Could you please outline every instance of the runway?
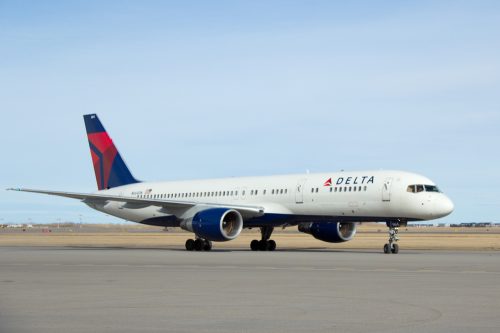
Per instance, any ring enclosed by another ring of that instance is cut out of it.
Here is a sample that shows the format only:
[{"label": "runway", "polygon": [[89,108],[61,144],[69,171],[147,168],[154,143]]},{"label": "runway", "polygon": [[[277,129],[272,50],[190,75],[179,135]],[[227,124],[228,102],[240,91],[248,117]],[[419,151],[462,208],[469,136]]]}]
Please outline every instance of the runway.
[{"label": "runway", "polygon": [[500,259],[498,252],[403,251],[397,255],[385,255],[379,251],[363,250],[301,250],[258,252],[236,249],[215,250],[211,252],[191,252],[169,249],[46,247],[0,247],[0,333],[19,332],[336,332],[498,332],[500,328]]}]

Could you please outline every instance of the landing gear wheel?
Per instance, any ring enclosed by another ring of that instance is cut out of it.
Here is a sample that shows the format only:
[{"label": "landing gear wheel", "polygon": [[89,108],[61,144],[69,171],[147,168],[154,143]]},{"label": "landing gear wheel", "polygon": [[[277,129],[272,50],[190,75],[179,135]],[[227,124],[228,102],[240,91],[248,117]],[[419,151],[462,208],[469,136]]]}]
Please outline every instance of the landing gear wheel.
[{"label": "landing gear wheel", "polygon": [[195,241],[192,239],[188,239],[187,241],[186,239],[185,247],[187,251],[193,251],[195,247]]},{"label": "landing gear wheel", "polygon": [[212,242],[208,240],[206,240],[205,239],[204,244],[203,250],[206,251],[210,251],[212,248]]},{"label": "landing gear wheel", "polygon": [[202,251],[204,249],[204,245],[205,245],[203,240],[201,239],[196,239],[194,242],[194,247],[196,251]]},{"label": "landing gear wheel", "polygon": [[401,223],[405,223],[407,222],[395,221],[390,221],[386,222],[386,224],[389,229],[389,239],[388,243],[384,245],[384,253],[392,253],[397,254],[399,251],[399,247],[397,243],[399,239],[398,235],[399,227]]},{"label": "landing gear wheel", "polygon": [[274,229],[274,227],[268,226],[264,227],[260,227],[261,234],[262,236],[261,240],[252,240],[250,244],[250,247],[252,251],[274,251],[276,248],[276,243],[274,240],[270,240],[271,235]]},{"label": "landing gear wheel", "polygon": [[266,241],[264,240],[260,240],[262,241],[259,241],[259,250],[262,251],[267,251],[269,249],[268,245],[270,244]]}]

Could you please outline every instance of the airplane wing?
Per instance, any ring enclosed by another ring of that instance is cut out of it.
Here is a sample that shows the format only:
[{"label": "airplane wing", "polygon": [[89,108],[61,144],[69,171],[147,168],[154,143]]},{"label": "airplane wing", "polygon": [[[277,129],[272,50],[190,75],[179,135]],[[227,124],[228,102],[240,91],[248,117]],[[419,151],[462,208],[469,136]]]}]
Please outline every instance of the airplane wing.
[{"label": "airplane wing", "polygon": [[231,205],[205,202],[183,201],[177,201],[157,199],[146,199],[131,197],[113,195],[80,193],[72,192],[54,191],[20,188],[9,188],[6,190],[15,191],[37,193],[64,197],[81,200],[86,203],[104,203],[108,201],[113,201],[122,202],[126,204],[125,208],[143,208],[149,206],[157,206],[166,209],[188,209],[198,205],[210,207],[218,207],[234,209],[248,216],[260,216],[264,214],[264,208],[259,206],[243,205]]}]

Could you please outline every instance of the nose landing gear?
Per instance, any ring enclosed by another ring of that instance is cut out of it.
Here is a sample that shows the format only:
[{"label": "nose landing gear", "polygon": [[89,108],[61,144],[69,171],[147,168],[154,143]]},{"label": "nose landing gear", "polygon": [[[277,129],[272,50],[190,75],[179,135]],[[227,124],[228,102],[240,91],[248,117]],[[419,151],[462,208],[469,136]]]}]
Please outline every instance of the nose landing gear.
[{"label": "nose landing gear", "polygon": [[401,223],[398,221],[390,221],[386,222],[386,224],[389,229],[389,242],[384,245],[384,253],[388,254],[391,253],[397,254],[399,251],[399,245],[396,243],[399,239],[398,235],[399,227]]}]

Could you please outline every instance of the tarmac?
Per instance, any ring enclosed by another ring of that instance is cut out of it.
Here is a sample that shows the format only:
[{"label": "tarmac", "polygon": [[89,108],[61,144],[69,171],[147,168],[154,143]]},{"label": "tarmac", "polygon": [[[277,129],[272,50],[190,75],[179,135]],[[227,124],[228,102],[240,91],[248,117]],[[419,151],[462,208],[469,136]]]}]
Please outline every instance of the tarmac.
[{"label": "tarmac", "polygon": [[216,249],[210,252],[189,252],[179,249],[150,248],[28,247],[0,247],[0,333],[21,332],[258,332],[500,332],[500,256],[498,252],[460,252],[409,250],[402,249],[398,255],[384,254],[379,250],[278,250],[274,252],[254,252],[244,249]]}]

